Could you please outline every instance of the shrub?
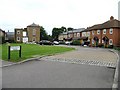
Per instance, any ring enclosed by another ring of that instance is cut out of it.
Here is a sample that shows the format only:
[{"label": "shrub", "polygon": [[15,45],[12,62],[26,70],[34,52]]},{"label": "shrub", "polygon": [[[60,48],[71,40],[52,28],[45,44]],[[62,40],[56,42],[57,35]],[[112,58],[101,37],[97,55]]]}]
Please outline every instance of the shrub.
[{"label": "shrub", "polygon": [[113,48],[113,45],[109,45],[108,48]]},{"label": "shrub", "polygon": [[98,47],[104,47],[104,45],[102,44],[98,44]]},{"label": "shrub", "polygon": [[80,42],[80,40],[74,40],[72,43],[72,45],[81,45]]},{"label": "shrub", "polygon": [[59,41],[59,44],[65,44],[65,42],[63,41]]}]

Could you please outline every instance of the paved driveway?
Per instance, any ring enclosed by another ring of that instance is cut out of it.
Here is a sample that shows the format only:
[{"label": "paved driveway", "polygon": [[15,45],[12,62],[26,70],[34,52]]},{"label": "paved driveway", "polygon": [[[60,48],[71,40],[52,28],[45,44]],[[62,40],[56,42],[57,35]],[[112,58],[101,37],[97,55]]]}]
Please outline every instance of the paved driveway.
[{"label": "paved driveway", "polygon": [[[114,75],[115,69],[112,67],[115,67],[116,59],[117,59],[115,54],[107,50],[101,49],[94,49],[79,47],[75,47],[76,49],[76,51],[69,52],[62,54],[42,58],[37,61],[32,61],[24,63],[19,65],[15,65],[8,67],[4,67],[2,71],[3,71],[3,88],[109,88],[111,89],[113,82]],[[99,56],[102,56],[101,60],[100,60]],[[108,65],[112,63],[115,63],[111,65]],[[103,64],[102,62],[104,62],[104,66]],[[110,57],[110,58],[108,57],[109,55]]]}]

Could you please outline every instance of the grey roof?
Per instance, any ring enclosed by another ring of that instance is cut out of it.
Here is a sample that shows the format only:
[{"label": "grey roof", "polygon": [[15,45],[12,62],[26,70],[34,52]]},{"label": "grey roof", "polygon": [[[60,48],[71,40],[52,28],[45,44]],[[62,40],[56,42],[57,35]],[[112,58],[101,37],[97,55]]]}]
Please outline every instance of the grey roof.
[{"label": "grey roof", "polygon": [[85,28],[80,28],[78,29],[74,29],[70,31],[61,33],[60,35],[66,35],[68,33],[74,33],[81,32],[85,30]]},{"label": "grey roof", "polygon": [[33,27],[40,26],[34,23],[30,24],[32,25],[28,25],[28,27]]},{"label": "grey roof", "polygon": [[0,29],[0,31],[5,32],[4,30]]},{"label": "grey roof", "polygon": [[85,30],[85,28],[80,28],[78,29],[73,29],[72,31],[68,31],[68,33],[74,33],[81,32]]},{"label": "grey roof", "polygon": [[13,35],[14,37],[14,32],[6,32],[7,34],[7,36],[9,36]]}]

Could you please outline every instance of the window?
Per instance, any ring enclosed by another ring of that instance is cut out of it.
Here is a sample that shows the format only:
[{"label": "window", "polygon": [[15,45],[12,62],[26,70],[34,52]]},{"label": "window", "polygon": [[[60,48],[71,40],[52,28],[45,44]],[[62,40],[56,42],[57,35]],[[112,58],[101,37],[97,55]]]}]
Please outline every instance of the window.
[{"label": "window", "polygon": [[86,36],[86,32],[82,32],[82,37],[85,37]]},{"label": "window", "polygon": [[106,34],[106,29],[104,29],[103,32],[103,34]]},{"label": "window", "polygon": [[20,41],[20,37],[17,37],[17,41]]},{"label": "window", "polygon": [[69,39],[71,36],[69,33],[68,35]]},{"label": "window", "polygon": [[111,38],[109,41],[109,45],[113,45],[113,40]]},{"label": "window", "polygon": [[20,31],[17,31],[17,34],[20,34]]},{"label": "window", "polygon": [[77,33],[77,37],[80,37],[80,33]]},{"label": "window", "polygon": [[113,30],[112,27],[109,31],[110,34],[113,34]]},{"label": "window", "polygon": [[92,39],[92,44],[94,44],[94,39]]},{"label": "window", "polygon": [[97,34],[100,34],[100,30],[97,30]]},{"label": "window", "polygon": [[26,36],[26,32],[24,30],[23,35],[24,36]]},{"label": "window", "polygon": [[102,40],[102,43],[104,43],[104,40]]},{"label": "window", "polygon": [[37,30],[33,29],[33,35],[36,35],[36,31]]},{"label": "window", "polygon": [[94,35],[94,31],[92,31],[92,35]]},{"label": "window", "polygon": [[76,33],[74,33],[74,37],[76,37]]},{"label": "window", "polygon": [[90,32],[87,32],[87,36],[89,37],[90,36]]},{"label": "window", "polygon": [[99,38],[99,43],[101,43],[101,40]]}]

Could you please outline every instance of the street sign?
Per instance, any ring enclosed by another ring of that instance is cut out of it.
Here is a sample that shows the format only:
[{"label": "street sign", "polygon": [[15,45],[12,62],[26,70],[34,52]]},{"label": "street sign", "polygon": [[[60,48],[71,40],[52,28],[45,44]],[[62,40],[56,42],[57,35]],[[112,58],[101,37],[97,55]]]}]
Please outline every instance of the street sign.
[{"label": "street sign", "polygon": [[10,49],[10,51],[16,50],[20,50],[20,46],[11,46]]},{"label": "street sign", "polygon": [[19,51],[19,56],[21,59],[21,46],[8,46],[8,60],[10,60],[10,51],[14,51],[15,50]]}]

